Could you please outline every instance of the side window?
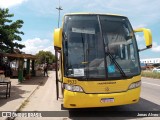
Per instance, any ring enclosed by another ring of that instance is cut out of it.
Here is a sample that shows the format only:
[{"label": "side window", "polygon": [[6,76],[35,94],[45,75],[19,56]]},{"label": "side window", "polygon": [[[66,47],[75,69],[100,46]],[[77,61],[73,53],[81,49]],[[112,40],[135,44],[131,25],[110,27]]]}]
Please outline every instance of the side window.
[{"label": "side window", "polygon": [[127,41],[122,44],[120,44],[120,53],[121,59],[128,60],[135,60],[134,48],[133,44],[131,40],[130,40],[128,41]]}]

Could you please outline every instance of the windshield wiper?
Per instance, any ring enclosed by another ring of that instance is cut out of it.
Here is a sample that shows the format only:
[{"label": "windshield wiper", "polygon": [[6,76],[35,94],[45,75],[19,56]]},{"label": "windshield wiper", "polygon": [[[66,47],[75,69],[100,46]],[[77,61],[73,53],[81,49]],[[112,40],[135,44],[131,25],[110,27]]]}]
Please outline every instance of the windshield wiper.
[{"label": "windshield wiper", "polygon": [[115,65],[116,65],[120,72],[123,77],[126,78],[127,77],[124,71],[123,70],[117,62],[113,56],[109,51],[106,51],[107,55],[109,55],[109,56],[112,61],[112,63],[113,61]]}]

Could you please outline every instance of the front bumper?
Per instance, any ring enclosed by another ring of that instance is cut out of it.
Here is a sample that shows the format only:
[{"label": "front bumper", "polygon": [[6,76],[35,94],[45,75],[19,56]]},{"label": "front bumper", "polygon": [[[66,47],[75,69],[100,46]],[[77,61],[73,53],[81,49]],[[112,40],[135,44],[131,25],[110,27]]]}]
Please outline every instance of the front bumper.
[{"label": "front bumper", "polygon": [[[83,108],[96,107],[100,107],[115,106],[129,104],[137,103],[139,100],[141,88],[139,86],[138,88],[132,89],[125,92],[118,93],[106,94],[88,94],[77,92],[73,92],[65,90],[64,93],[64,105],[62,105],[66,108]],[[101,99],[107,99],[110,98],[114,100],[115,101],[107,102],[101,102]]]}]

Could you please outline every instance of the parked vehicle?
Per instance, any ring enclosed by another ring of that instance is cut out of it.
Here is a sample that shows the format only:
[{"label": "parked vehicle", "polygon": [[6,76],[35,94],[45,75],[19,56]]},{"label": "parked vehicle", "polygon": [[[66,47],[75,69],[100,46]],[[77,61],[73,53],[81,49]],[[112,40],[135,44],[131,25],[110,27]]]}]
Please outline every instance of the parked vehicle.
[{"label": "parked vehicle", "polygon": [[[131,25],[127,17],[118,15],[107,14],[75,13],[71,14],[65,14],[62,24],[62,28],[58,28],[54,30],[54,36],[55,58],[60,58],[55,61],[59,66],[56,70],[56,96],[58,101],[60,91],[59,86],[60,88],[59,82],[61,85],[61,89],[63,97],[63,107],[68,108],[79,108],[98,107],[115,106],[120,105],[137,103],[140,97],[141,83],[141,73],[139,56],[139,52],[147,49],[152,47],[152,38],[151,31],[145,28],[141,28],[133,30]],[[136,32],[144,32],[144,39],[146,44],[146,48],[142,49],[138,49],[136,40],[135,35]]]},{"label": "parked vehicle", "polygon": [[158,68],[155,68],[151,71],[154,72],[160,72],[160,67],[156,67]]}]

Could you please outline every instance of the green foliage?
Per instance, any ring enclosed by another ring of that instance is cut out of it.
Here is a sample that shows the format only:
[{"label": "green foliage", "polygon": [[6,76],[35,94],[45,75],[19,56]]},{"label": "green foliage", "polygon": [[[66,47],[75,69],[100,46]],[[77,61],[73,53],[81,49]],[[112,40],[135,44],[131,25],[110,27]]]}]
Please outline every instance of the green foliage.
[{"label": "green foliage", "polygon": [[38,51],[40,52],[36,54],[37,60],[37,64],[50,63],[50,64],[54,62],[55,62],[55,56],[49,51]]},{"label": "green foliage", "polygon": [[19,35],[19,34],[23,35],[25,34],[21,31],[18,30],[23,26],[23,21],[21,20],[17,20],[14,22],[8,18],[15,16],[13,15],[15,14],[9,14],[9,9],[1,9],[0,7],[0,51],[5,52],[12,53],[15,47],[16,48],[21,49],[25,46],[14,41],[20,41],[22,40],[20,36]]},{"label": "green foliage", "polygon": [[142,75],[141,73],[142,77],[145,77],[156,78],[160,79],[160,73],[156,72],[146,71],[142,71]]}]

